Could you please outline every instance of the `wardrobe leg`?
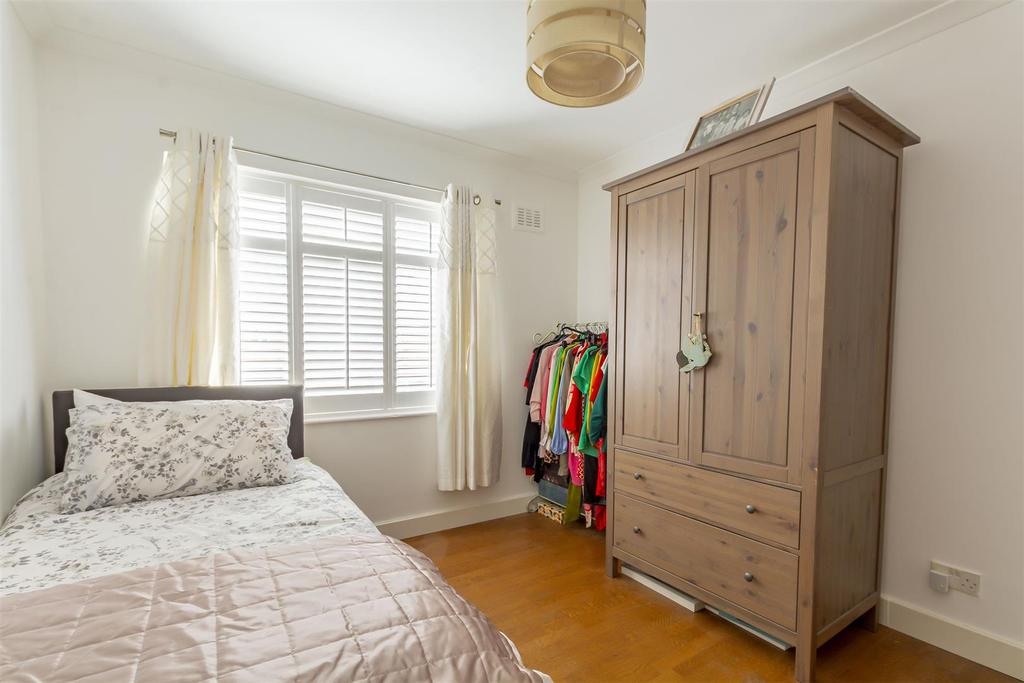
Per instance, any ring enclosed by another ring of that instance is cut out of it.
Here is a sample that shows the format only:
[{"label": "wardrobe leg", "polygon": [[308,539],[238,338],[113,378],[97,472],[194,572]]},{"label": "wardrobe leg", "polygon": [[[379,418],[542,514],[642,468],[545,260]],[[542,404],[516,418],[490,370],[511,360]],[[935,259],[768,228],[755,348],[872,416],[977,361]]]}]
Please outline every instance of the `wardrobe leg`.
[{"label": "wardrobe leg", "polygon": [[813,683],[816,663],[816,647],[813,646],[797,645],[795,656],[795,672],[794,676],[797,683]]},{"label": "wardrobe leg", "polygon": [[857,623],[860,627],[872,632],[877,632],[879,623],[878,610],[878,606],[877,604],[857,619]]},{"label": "wardrobe leg", "polygon": [[621,561],[617,558],[609,556],[606,560],[606,574],[612,578],[618,577],[621,573]]}]

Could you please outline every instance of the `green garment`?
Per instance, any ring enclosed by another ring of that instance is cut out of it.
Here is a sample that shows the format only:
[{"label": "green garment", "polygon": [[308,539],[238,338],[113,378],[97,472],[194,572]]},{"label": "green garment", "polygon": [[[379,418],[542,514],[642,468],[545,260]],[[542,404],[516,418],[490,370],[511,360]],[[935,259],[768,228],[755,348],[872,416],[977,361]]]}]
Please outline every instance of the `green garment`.
[{"label": "green garment", "polygon": [[548,437],[545,443],[549,442],[554,430],[555,414],[556,410],[558,393],[563,366],[565,359],[566,347],[561,347],[556,350],[554,359],[552,365],[548,396],[548,402],[545,420],[545,433]]},{"label": "green garment", "polygon": [[591,443],[588,433],[587,425],[590,415],[590,384],[594,377],[594,361],[598,355],[598,349],[595,345],[587,349],[572,375],[572,382],[579,387],[583,404],[581,408],[583,420],[580,424],[580,442],[577,446],[581,453],[597,458],[597,451]]},{"label": "green garment", "polygon": [[590,364],[590,370],[587,376],[586,383],[586,389],[583,396],[583,416],[581,434],[578,447],[580,452],[592,457],[599,457],[599,452],[591,437],[590,426],[591,413],[594,405],[589,399],[590,389],[600,369],[600,365],[603,359],[595,346],[595,352]]},{"label": "green garment", "polygon": [[603,377],[591,412],[589,424],[589,431],[591,438],[596,441],[605,437],[606,433],[606,424],[608,372],[606,371]]},{"label": "green garment", "polygon": [[562,524],[567,525],[579,519],[582,499],[582,488],[569,482],[567,502],[564,510]]}]

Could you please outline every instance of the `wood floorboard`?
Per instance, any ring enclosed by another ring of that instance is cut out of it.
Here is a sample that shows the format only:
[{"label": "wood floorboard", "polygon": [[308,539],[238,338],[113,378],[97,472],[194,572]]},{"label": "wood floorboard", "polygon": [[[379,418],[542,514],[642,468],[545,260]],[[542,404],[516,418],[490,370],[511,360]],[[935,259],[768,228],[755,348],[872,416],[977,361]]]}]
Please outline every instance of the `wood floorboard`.
[{"label": "wood floorboard", "polygon": [[[406,540],[432,558],[452,585],[465,597],[476,605],[516,643],[527,665],[550,674],[556,682],[628,681],[632,683],[724,682],[761,683],[792,681],[793,657],[707,612],[693,613],[626,578],[610,579],[604,575],[604,535],[578,526],[563,527],[538,515],[523,514]],[[818,682],[869,683],[1011,683],[1014,679],[883,626],[874,633],[853,626],[844,630],[818,651]]]}]

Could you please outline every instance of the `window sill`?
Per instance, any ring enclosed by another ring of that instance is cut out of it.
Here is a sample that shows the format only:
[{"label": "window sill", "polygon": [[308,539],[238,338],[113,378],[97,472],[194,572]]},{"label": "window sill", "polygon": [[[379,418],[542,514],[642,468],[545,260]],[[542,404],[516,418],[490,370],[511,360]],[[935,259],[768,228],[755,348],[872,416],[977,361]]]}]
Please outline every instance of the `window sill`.
[{"label": "window sill", "polygon": [[375,410],[313,413],[304,416],[304,424],[313,424],[343,422],[363,421],[432,415],[436,414],[436,407],[417,407],[415,408],[400,408],[385,410]]}]

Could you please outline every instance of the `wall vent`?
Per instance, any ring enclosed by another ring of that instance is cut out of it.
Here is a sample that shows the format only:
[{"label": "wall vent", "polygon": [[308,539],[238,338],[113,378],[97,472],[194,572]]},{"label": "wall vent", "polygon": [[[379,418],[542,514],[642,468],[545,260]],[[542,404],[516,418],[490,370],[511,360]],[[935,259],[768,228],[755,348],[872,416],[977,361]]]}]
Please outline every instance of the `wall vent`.
[{"label": "wall vent", "polygon": [[515,208],[514,215],[513,229],[516,230],[530,232],[542,232],[542,215],[540,210],[520,206]]}]

